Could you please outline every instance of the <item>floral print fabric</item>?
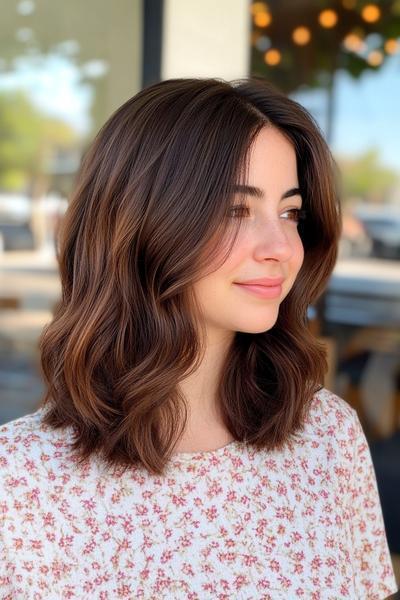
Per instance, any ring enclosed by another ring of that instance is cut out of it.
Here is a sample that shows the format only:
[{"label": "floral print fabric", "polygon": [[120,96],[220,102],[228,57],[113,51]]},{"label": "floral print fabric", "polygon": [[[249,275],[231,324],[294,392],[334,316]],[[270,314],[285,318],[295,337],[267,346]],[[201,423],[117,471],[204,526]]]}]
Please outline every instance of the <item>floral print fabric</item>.
[{"label": "floral print fabric", "polygon": [[112,600],[123,598],[153,600],[270,600],[302,598],[306,600],[337,600],[343,598],[366,600],[382,600],[397,591],[369,448],[356,412],[342,399],[324,388],[315,395],[303,431],[280,452],[260,451],[235,441],[214,451],[174,454],[163,477],[151,475],[141,466],[134,466],[123,475],[120,469],[107,470],[95,456],[79,467],[69,447],[72,432],[68,429],[55,431],[41,424],[42,409],[0,426],[0,594],[2,600],[47,599]]}]

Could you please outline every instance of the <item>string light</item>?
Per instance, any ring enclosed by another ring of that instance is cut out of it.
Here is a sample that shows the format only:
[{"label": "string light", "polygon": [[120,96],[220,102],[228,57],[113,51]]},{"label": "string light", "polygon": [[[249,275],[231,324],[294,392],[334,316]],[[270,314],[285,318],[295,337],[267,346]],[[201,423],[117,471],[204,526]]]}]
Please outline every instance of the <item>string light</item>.
[{"label": "string light", "polygon": [[367,62],[372,66],[379,66],[383,61],[384,57],[382,52],[377,50],[373,50],[368,54],[367,58]]},{"label": "string light", "polygon": [[356,52],[360,52],[366,48],[365,44],[361,38],[356,34],[354,33],[350,33],[344,38],[343,43],[346,49],[350,51]]},{"label": "string light", "polygon": [[293,42],[299,45],[304,45],[308,44],[311,38],[311,34],[310,30],[306,27],[302,26],[299,26],[293,30],[292,36]]},{"label": "string light", "polygon": [[385,52],[388,54],[395,54],[400,50],[400,46],[397,40],[393,38],[389,38],[385,43],[384,46]]},{"label": "string light", "polygon": [[325,28],[331,28],[335,26],[338,20],[338,16],[335,10],[328,9],[320,12],[318,19],[321,26]]},{"label": "string light", "polygon": [[253,17],[254,22],[256,26],[261,27],[266,27],[271,23],[272,19],[270,13],[266,12],[257,12]]},{"label": "string light", "polygon": [[381,15],[381,11],[380,9],[377,5],[373,4],[368,4],[362,9],[361,14],[362,18],[367,22],[372,23],[378,21]]},{"label": "string light", "polygon": [[264,2],[256,2],[251,5],[251,13],[254,15],[261,12],[262,13],[268,12],[269,9],[267,4]]},{"label": "string light", "polygon": [[267,65],[271,66],[275,66],[281,62],[281,54],[279,50],[272,48],[271,47],[264,55],[264,60]]}]

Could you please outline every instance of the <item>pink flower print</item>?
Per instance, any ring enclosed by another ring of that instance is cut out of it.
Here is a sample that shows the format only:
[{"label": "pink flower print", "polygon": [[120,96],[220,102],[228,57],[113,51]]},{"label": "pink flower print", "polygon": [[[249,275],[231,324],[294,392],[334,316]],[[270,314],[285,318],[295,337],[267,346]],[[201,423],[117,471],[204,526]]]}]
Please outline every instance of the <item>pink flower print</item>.
[{"label": "pink flower print", "polygon": [[88,510],[92,510],[96,507],[96,503],[94,499],[93,498],[89,498],[91,499],[81,501],[83,506]]},{"label": "pink flower print", "polygon": [[211,522],[215,520],[216,520],[218,514],[217,510],[215,506],[213,506],[211,507],[205,511],[206,518]]},{"label": "pink flower print", "polygon": [[270,581],[265,578],[263,578],[259,580],[259,585],[264,589],[269,589],[270,587]]},{"label": "pink flower print", "polygon": [[48,512],[43,515],[42,520],[43,526],[48,526],[53,527],[55,521],[54,516],[52,513]]},{"label": "pink flower print", "polygon": [[31,560],[26,560],[23,562],[23,566],[26,572],[27,570],[28,572],[29,574],[32,570],[33,572],[33,561]]},{"label": "pink flower print", "polygon": [[31,546],[31,550],[41,550],[42,548],[42,542],[39,540],[37,540],[33,539],[35,540],[30,540]]},{"label": "pink flower print", "polygon": [[291,583],[290,579],[282,575],[281,574],[278,578],[278,579],[281,583],[283,588],[286,590],[290,588],[292,584]]},{"label": "pink flower print", "polygon": [[277,572],[281,571],[280,570],[280,565],[278,561],[274,559],[269,562],[269,565],[272,571]]},{"label": "pink flower print", "polygon": [[287,494],[287,488],[285,484],[283,482],[279,481],[277,487],[277,492],[279,496],[286,496]]},{"label": "pink flower print", "polygon": [[232,502],[235,501],[237,496],[235,491],[230,489],[226,497],[226,498],[228,502]]},{"label": "pink flower print", "polygon": [[86,593],[91,592],[93,591],[94,587],[92,582],[90,581],[85,581],[83,588]]},{"label": "pink flower print", "polygon": [[244,554],[243,557],[243,562],[246,566],[250,567],[253,565],[258,563],[258,560],[256,556]]},{"label": "pink flower print", "polygon": [[147,568],[141,570],[140,573],[140,578],[143,580],[147,580],[149,576],[150,572],[149,568],[145,567]]},{"label": "pink flower print", "polygon": [[27,513],[26,514],[24,520],[25,523],[33,523],[35,518],[35,515],[33,513],[29,512]]},{"label": "pink flower print", "polygon": [[15,538],[13,539],[14,543],[14,546],[15,550],[21,550],[23,547],[24,543],[22,538]]},{"label": "pink flower print", "polygon": [[40,508],[40,502],[39,498],[40,494],[40,488],[36,487],[26,494],[26,496],[29,502],[34,503],[35,503],[38,508]]},{"label": "pink flower print", "polygon": [[148,508],[143,504],[139,504],[136,508],[136,515],[141,516],[148,514]]},{"label": "pink flower print", "polygon": [[107,514],[109,515],[106,515],[105,521],[108,527],[113,526],[117,523],[117,520],[115,516],[113,515]]},{"label": "pink flower print", "polygon": [[212,484],[208,487],[208,495],[211,499],[212,498],[220,494],[223,490],[221,484],[218,480],[214,480]]},{"label": "pink flower print", "polygon": [[183,573],[191,577],[195,576],[195,573],[191,564],[185,562],[182,569]]},{"label": "pink flower print", "polygon": [[8,482],[8,485],[12,488],[17,488],[21,485],[27,486],[27,481],[25,477],[16,478],[12,477],[11,477]]},{"label": "pink flower print", "polygon": [[247,579],[245,575],[239,575],[241,576],[237,576],[234,581],[234,586],[236,590],[240,590],[247,582]]},{"label": "pink flower print", "polygon": [[132,589],[130,585],[123,584],[118,588],[117,589],[117,597],[120,598],[132,598]]},{"label": "pink flower print", "polygon": [[317,569],[318,570],[321,566],[323,564],[321,558],[318,556],[317,556],[312,560],[311,565],[313,569]]},{"label": "pink flower print", "polygon": [[111,501],[113,504],[117,504],[119,503],[121,498],[121,494],[116,492],[114,492],[111,497]]},{"label": "pink flower print", "polygon": [[164,564],[169,562],[173,556],[173,552],[170,550],[166,550],[162,553],[161,558],[161,564]]},{"label": "pink flower print", "polygon": [[58,544],[60,548],[66,549],[72,547],[73,541],[73,536],[71,535],[67,535],[65,536],[61,536],[60,540]]},{"label": "pink flower print", "polygon": [[132,517],[128,516],[130,517],[124,517],[122,520],[124,532],[129,535],[133,533],[135,529],[135,528],[132,522]]},{"label": "pink flower print", "polygon": [[276,472],[277,470],[277,465],[275,460],[271,459],[267,459],[265,463],[267,471],[272,471]]},{"label": "pink flower print", "polygon": [[92,540],[85,544],[83,548],[82,553],[84,555],[89,555],[92,553],[96,546],[96,542],[92,539]]},{"label": "pink flower print", "polygon": [[286,529],[284,525],[280,523],[278,526],[277,531],[279,535],[283,535],[285,533]]},{"label": "pink flower print", "polygon": [[294,568],[293,574],[294,573],[300,574],[303,573],[304,568],[303,564],[299,563],[295,563]]},{"label": "pink flower print", "polygon": [[[2,560],[0,545],[0,586],[12,582],[16,597],[24,597],[24,585],[34,600],[39,600],[55,588],[63,598],[89,598],[104,600],[184,597],[190,600],[202,600],[203,590],[216,600],[230,600],[234,597],[274,600],[279,595],[307,600],[323,600],[323,589],[333,598],[353,599],[358,588],[360,597],[377,598],[395,591],[388,552],[384,544],[384,533],[368,450],[353,410],[325,391],[315,397],[308,419],[308,432],[277,452],[243,452],[236,446],[223,453],[196,456],[195,460],[174,461],[168,477],[148,477],[144,469],[113,470],[112,476],[99,477],[97,461],[88,460],[78,467],[70,449],[66,433],[38,427],[38,420],[32,415],[10,427],[0,427],[0,475],[6,495],[0,498],[0,513],[6,532],[6,561]],[[10,591],[7,600],[14,600]]]},{"label": "pink flower print", "polygon": [[36,468],[35,461],[31,459],[27,459],[24,464],[24,468],[29,472],[34,472]]}]

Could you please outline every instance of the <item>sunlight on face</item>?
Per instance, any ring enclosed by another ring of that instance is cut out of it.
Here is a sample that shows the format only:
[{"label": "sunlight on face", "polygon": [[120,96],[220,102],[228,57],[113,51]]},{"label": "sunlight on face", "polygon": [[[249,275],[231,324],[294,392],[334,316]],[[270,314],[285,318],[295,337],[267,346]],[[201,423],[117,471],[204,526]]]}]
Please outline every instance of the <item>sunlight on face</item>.
[{"label": "sunlight on face", "polygon": [[[295,151],[291,143],[275,127],[263,127],[255,139],[250,154],[247,186],[257,187],[263,192],[263,198],[246,194],[245,203],[248,208],[238,206],[233,209],[230,218],[235,219],[238,211],[243,212],[244,217],[234,246],[227,260],[215,271],[196,282],[193,288],[206,322],[207,330],[214,339],[222,334],[224,337],[237,331],[252,333],[264,332],[273,327],[277,319],[280,304],[289,292],[303,263],[304,251],[298,228],[297,215],[302,206],[302,199],[295,189],[299,187]],[[264,298],[235,283],[259,278],[284,278],[281,288],[275,297]],[[290,189],[290,197],[285,197]],[[241,200],[238,194],[237,203]]]}]

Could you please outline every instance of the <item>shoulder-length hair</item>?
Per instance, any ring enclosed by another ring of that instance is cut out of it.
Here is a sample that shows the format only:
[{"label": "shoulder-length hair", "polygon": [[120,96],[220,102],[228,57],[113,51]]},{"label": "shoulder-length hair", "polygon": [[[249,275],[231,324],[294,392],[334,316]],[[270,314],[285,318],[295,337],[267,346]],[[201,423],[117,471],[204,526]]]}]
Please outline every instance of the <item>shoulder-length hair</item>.
[{"label": "shoulder-length hair", "polygon": [[[177,383],[200,365],[204,341],[195,318],[196,301],[191,292],[193,282],[204,275],[212,258],[225,242],[235,185],[246,175],[250,145],[262,127],[274,126],[291,142],[296,152],[298,176],[306,218],[298,226],[305,253],[302,267],[291,290],[280,305],[277,322],[269,331],[253,334],[237,331],[220,375],[218,399],[225,424],[236,440],[271,450],[280,448],[303,428],[306,413],[315,392],[321,389],[327,368],[326,349],[308,330],[307,308],[321,296],[336,262],[341,223],[337,166],[312,115],[263,79],[252,77],[228,82],[214,78],[183,78],[164,80],[145,88],[121,106],[104,125],[84,157],[73,194],[58,233],[57,250],[62,292],[51,322],[44,329],[38,343],[46,389],[41,404],[46,407],[44,422],[54,428],[72,426],[75,431],[73,447],[81,461],[98,452],[108,465],[123,468],[142,463],[152,474],[161,474],[185,428],[188,408]],[[224,249],[223,262],[235,243],[236,233]]]}]

